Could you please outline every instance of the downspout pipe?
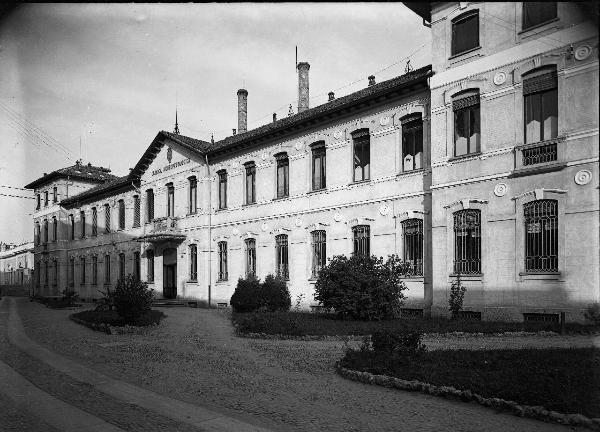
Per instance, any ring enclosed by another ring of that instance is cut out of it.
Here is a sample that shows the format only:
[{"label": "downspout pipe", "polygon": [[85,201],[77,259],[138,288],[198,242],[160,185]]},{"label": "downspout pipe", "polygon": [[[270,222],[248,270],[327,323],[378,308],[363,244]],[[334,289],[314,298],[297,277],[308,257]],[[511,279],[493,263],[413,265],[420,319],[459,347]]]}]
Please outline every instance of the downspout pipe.
[{"label": "downspout pipe", "polygon": [[212,224],[212,189],[210,169],[208,158],[208,154],[205,154],[205,160],[207,172],[208,182],[208,194],[209,198],[208,215],[208,280],[208,307],[211,308],[211,294],[212,272],[212,242],[211,238]]}]

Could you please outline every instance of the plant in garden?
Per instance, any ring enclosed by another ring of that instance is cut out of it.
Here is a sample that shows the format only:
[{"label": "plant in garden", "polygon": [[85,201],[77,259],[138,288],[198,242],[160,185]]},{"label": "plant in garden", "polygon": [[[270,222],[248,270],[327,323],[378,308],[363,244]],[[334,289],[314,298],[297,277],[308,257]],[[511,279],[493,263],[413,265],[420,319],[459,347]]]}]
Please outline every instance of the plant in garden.
[{"label": "plant in garden", "polygon": [[230,300],[230,304],[235,312],[251,312],[257,310],[260,306],[260,280],[253,275],[250,275],[245,278],[239,278],[235,291]]},{"label": "plant in garden", "polygon": [[244,279],[240,278],[233,295],[229,301],[235,312],[248,312],[261,311],[265,312],[284,311],[289,311],[291,304],[291,299],[287,285],[283,279],[268,274],[262,283],[255,276],[251,275]]},{"label": "plant in garden", "polygon": [[333,257],[321,270],[315,286],[315,300],[320,302],[324,307],[333,309],[339,317],[366,320],[376,320],[389,319],[398,316],[405,297],[403,291],[407,289],[401,278],[408,273],[409,265],[401,260],[395,255],[390,255],[385,263],[383,257],[354,255],[350,257],[339,255]]},{"label": "plant in garden", "polygon": [[296,300],[295,304],[294,309],[295,312],[299,312],[303,299],[304,301],[305,295],[306,294],[302,293],[296,296]]},{"label": "plant in garden", "polygon": [[599,325],[600,323],[600,303],[596,302],[597,303],[590,304],[586,309],[584,313],[585,318],[590,321],[594,324]]},{"label": "plant in garden", "polygon": [[114,305],[117,312],[127,323],[131,324],[135,323],[143,316],[151,310],[154,292],[148,288],[147,283],[136,279],[132,274],[118,280],[117,286],[114,292]]},{"label": "plant in garden", "polygon": [[266,310],[271,312],[278,311],[289,311],[291,304],[291,297],[286,283],[284,279],[268,274],[260,285],[261,306],[267,309]]},{"label": "plant in garden", "polygon": [[425,346],[422,342],[423,332],[416,330],[395,330],[383,330],[374,332],[371,337],[371,341],[373,350],[379,352],[388,352],[386,353],[398,352],[415,353],[425,351]]},{"label": "plant in garden", "polygon": [[456,279],[452,281],[450,288],[449,309],[452,314],[452,318],[456,319],[459,315],[459,311],[462,310],[464,297],[466,289],[462,283],[461,276],[458,272]]},{"label": "plant in garden", "polygon": [[62,301],[65,303],[69,306],[73,306],[77,300],[78,298],[78,294],[77,292],[73,290],[66,289],[62,291]]},{"label": "plant in garden", "polygon": [[114,307],[114,291],[111,291],[110,286],[106,285],[106,291],[97,290],[103,295],[99,300],[95,310],[100,311],[112,311]]}]

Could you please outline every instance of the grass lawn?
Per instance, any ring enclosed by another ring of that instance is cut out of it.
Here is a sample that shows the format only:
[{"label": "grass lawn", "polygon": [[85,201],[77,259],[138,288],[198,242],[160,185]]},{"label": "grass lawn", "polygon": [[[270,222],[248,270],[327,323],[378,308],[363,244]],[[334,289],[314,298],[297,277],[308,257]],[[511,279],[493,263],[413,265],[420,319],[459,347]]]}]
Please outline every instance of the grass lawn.
[{"label": "grass lawn", "polygon": [[[557,324],[551,323],[496,322],[488,321],[453,320],[441,318],[424,319],[410,318],[402,318],[384,321],[374,321],[338,320],[333,315],[304,312],[240,313],[234,312],[231,317],[239,332],[243,333],[259,333],[290,336],[309,336],[367,335],[377,330],[419,330],[425,333],[441,333],[456,332],[479,333],[494,333],[528,331],[559,331]],[[574,323],[568,323],[565,330],[569,333],[587,333],[600,330],[599,326],[590,326]]]},{"label": "grass lawn", "polygon": [[398,353],[390,354],[371,351],[349,351],[340,362],[341,367],[376,374],[391,376],[406,380],[415,380],[440,386],[451,386],[461,390],[470,390],[474,393],[490,398],[495,397],[516,402],[524,405],[539,406],[566,414],[577,413],[592,417],[600,417],[600,350],[593,348],[579,349],[532,349],[473,351],[462,350],[428,351],[412,354]]},{"label": "grass lawn", "polygon": [[[73,317],[84,321],[88,323],[99,324],[106,324],[119,327],[124,326],[127,324],[122,317],[119,316],[116,311],[102,311],[86,310],[70,315]],[[151,310],[140,318],[134,325],[139,326],[146,326],[156,324],[158,324],[163,317],[167,316],[161,311]]]}]

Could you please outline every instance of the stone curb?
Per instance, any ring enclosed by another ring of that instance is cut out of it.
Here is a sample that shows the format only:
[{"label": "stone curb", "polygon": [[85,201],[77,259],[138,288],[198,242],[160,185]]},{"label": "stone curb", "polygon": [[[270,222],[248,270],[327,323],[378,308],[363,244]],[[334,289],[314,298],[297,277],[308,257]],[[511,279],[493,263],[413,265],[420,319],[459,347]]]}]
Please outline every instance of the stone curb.
[{"label": "stone curb", "polygon": [[96,331],[103,332],[109,334],[141,334],[147,329],[157,326],[159,324],[154,324],[146,326],[133,326],[129,325],[121,326],[112,326],[108,324],[102,323],[94,323],[82,320],[71,315],[68,317],[73,321],[79,324],[83,325]]},{"label": "stone curb", "polygon": [[467,402],[472,401],[484,406],[507,411],[517,416],[532,418],[539,420],[566,425],[581,426],[600,432],[600,418],[589,418],[581,414],[565,414],[548,410],[541,406],[535,406],[521,405],[515,402],[497,398],[487,398],[467,390],[461,390],[448,386],[438,386],[414,380],[410,381],[384,375],[377,375],[345,368],[341,366],[338,361],[335,366],[337,371],[342,377],[359,382],[410,391],[419,391],[423,393],[455,399]]}]

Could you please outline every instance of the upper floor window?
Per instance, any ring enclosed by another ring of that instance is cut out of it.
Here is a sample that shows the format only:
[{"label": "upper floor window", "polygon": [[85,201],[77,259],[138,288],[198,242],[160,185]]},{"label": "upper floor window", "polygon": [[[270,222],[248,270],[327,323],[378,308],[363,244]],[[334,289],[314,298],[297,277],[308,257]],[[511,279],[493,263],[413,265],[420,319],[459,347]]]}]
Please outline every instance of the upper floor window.
[{"label": "upper floor window", "polygon": [[45,220],[44,221],[44,235],[43,239],[44,243],[47,243],[49,238],[49,226],[48,228],[49,223],[47,219]]},{"label": "upper floor window", "polygon": [[250,238],[245,240],[246,252],[246,276],[256,276],[256,243],[255,239]]},{"label": "upper floor window", "polygon": [[197,279],[197,244],[193,244],[189,246],[190,266],[190,272],[189,277],[191,281],[196,281]]},{"label": "upper floor window", "polygon": [[69,214],[70,226],[70,239],[73,240],[75,239],[75,221],[74,216],[72,213],[70,216]]},{"label": "upper floor window", "polygon": [[288,247],[288,236],[285,234],[280,234],[275,237],[276,243],[276,276],[277,276],[285,280],[289,280],[289,270]]},{"label": "upper floor window", "polygon": [[134,200],[133,217],[133,227],[139,227],[140,225],[140,210],[141,204],[139,195],[134,195],[133,200]]},{"label": "upper floor window", "polygon": [[122,279],[125,277],[126,267],[125,269],[126,261],[125,255],[124,253],[120,253],[118,257],[119,257],[119,278]]},{"label": "upper floor window", "polygon": [[97,209],[98,208],[94,207],[92,209],[92,236],[96,236],[97,234]]},{"label": "upper floor window", "polygon": [[36,222],[35,225],[35,229],[34,233],[35,241],[36,244],[40,244],[42,242],[41,237],[41,230],[39,222]]},{"label": "upper floor window", "polygon": [[453,97],[454,125],[454,157],[480,152],[480,99],[478,90],[467,90]]},{"label": "upper floor window", "polygon": [[39,210],[41,206],[41,198],[40,194],[37,194],[36,199],[36,210]]},{"label": "upper floor window", "polygon": [[455,212],[453,216],[454,222],[454,272],[462,274],[481,274],[481,211],[477,209],[466,209]]},{"label": "upper floor window", "polygon": [[54,268],[53,285],[56,286],[58,285],[58,260],[56,259],[54,259],[53,264]]},{"label": "upper floor window", "polygon": [[326,150],[324,140],[319,142],[315,143],[311,146],[312,152],[312,190],[318,190],[326,188]]},{"label": "upper floor window", "polygon": [[174,205],[175,207],[174,198],[174,187],[173,183],[169,183],[166,185],[167,189],[167,216],[170,217],[174,217]]},{"label": "upper floor window", "polygon": [[111,272],[110,254],[106,254],[104,258],[104,284],[110,284]]},{"label": "upper floor window", "polygon": [[81,257],[80,260],[80,271],[81,281],[81,285],[85,285],[86,281],[86,261],[85,257]]},{"label": "upper floor window", "polygon": [[125,229],[125,203],[123,199],[118,200],[118,219],[119,229],[121,230]]},{"label": "upper floor window", "polygon": [[146,221],[147,223],[151,222],[154,218],[154,194],[152,189],[148,189],[147,191],[146,189]]},{"label": "upper floor window", "polygon": [[227,242],[223,241],[218,242],[218,260],[219,258],[218,267],[218,281],[224,281],[228,279],[227,262]]},{"label": "upper floor window", "polygon": [[522,31],[539,25],[557,18],[557,2],[523,2],[522,17]]},{"label": "upper floor window", "polygon": [[277,198],[283,198],[289,196],[289,161],[287,153],[283,152],[275,155],[277,167],[276,178],[277,183],[276,188],[276,193]]},{"label": "upper floor window", "polygon": [[227,172],[224,170],[222,170],[217,173],[218,177],[218,209],[227,209]]},{"label": "upper floor window", "polygon": [[353,181],[357,182],[360,181],[369,180],[370,176],[370,140],[369,129],[366,128],[355,131],[351,134],[353,142]]},{"label": "upper floor window", "polygon": [[86,232],[86,222],[85,211],[81,211],[80,214],[81,235],[81,238],[85,238]]},{"label": "upper floor window", "polygon": [[370,227],[367,225],[358,225],[352,228],[353,234],[353,253],[356,255],[370,255]]},{"label": "upper floor window", "polygon": [[244,164],[245,168],[245,189],[246,193],[245,197],[245,204],[252,204],[256,202],[256,167],[254,162],[248,162]]},{"label": "upper floor window", "polygon": [[53,233],[52,238],[55,243],[58,239],[58,221],[56,216],[53,216],[52,220],[53,222],[52,227]]},{"label": "upper floor window", "polygon": [[423,275],[423,221],[419,219],[407,219],[402,222],[403,241],[404,245],[403,250],[403,259],[409,266],[409,273],[412,275],[419,276]]},{"label": "upper floor window", "polygon": [[56,203],[58,200],[57,188],[55,185],[53,188],[53,203]]},{"label": "upper floor window", "polygon": [[49,193],[50,192],[46,191],[44,193],[44,206],[48,206],[49,200]]},{"label": "upper floor window", "polygon": [[111,217],[110,206],[109,204],[105,204],[104,206],[105,218],[105,231],[106,233],[110,233],[111,229]]},{"label": "upper floor window", "polygon": [[189,191],[188,204],[189,202],[188,214],[197,214],[197,181],[196,177],[191,177],[187,180],[189,180]]},{"label": "upper floor window", "polygon": [[134,252],[133,257],[133,262],[134,260],[133,266],[134,274],[134,278],[139,281],[141,278],[141,257],[140,252]]},{"label": "upper floor window", "polygon": [[311,278],[317,278],[321,269],[326,265],[326,232],[323,230],[318,230],[311,232],[312,263],[311,266]]},{"label": "upper floor window", "polygon": [[147,264],[147,282],[154,282],[154,251],[152,250],[147,250],[146,252]]},{"label": "upper floor window", "polygon": [[452,20],[452,32],[451,55],[454,56],[473,49],[479,47],[479,10],[474,10],[465,13],[457,17]]},{"label": "upper floor window", "polygon": [[417,114],[418,115],[409,115],[401,119],[402,131],[402,171],[408,171],[422,168],[423,148],[423,125],[421,115]]},{"label": "upper floor window", "polygon": [[92,285],[96,285],[97,283],[98,265],[97,267],[98,261],[97,256],[95,255],[93,256],[92,257],[92,282],[91,280]]},{"label": "upper floor window", "polygon": [[537,142],[556,138],[558,134],[558,104],[557,75],[556,66],[552,66],[540,68],[523,75],[524,115],[524,135],[525,143]]},{"label": "upper floor window", "polygon": [[558,202],[555,200],[540,200],[533,201],[524,205],[525,238],[525,272],[558,272]]},{"label": "upper floor window", "polygon": [[70,286],[74,286],[75,272],[75,258],[70,256],[69,280],[69,284]]}]

